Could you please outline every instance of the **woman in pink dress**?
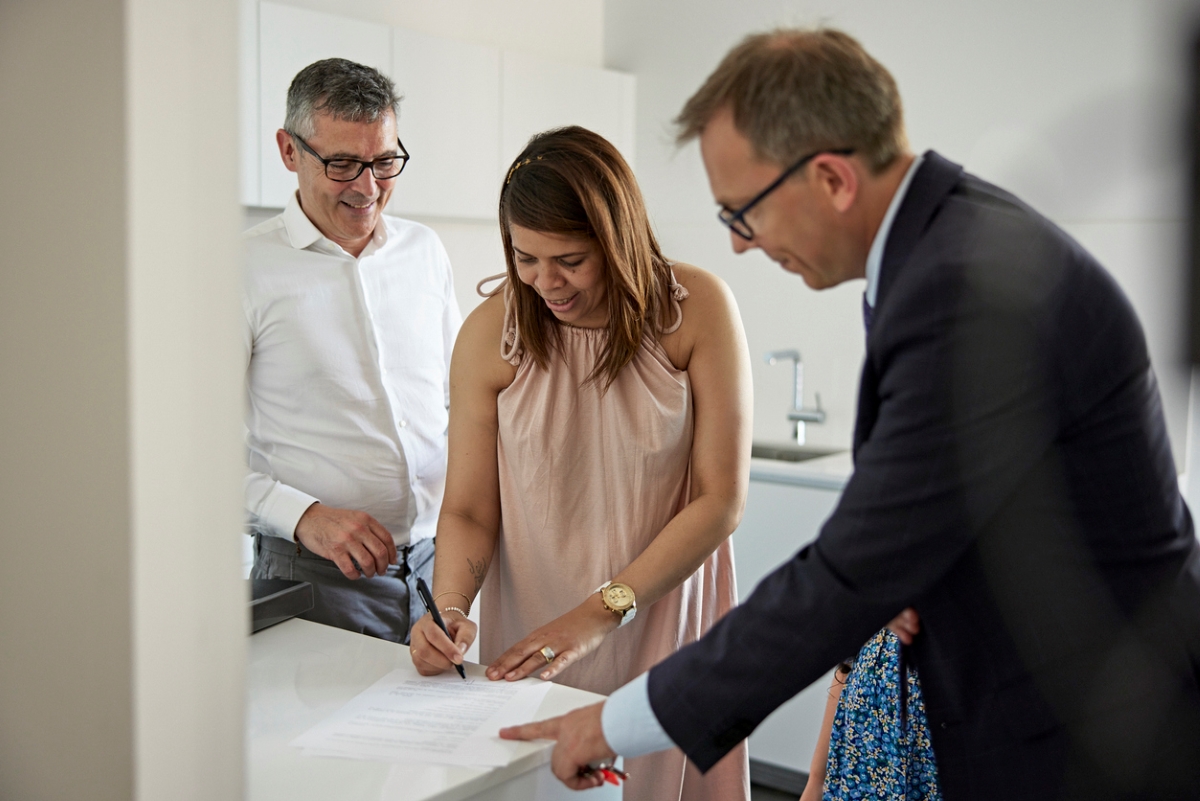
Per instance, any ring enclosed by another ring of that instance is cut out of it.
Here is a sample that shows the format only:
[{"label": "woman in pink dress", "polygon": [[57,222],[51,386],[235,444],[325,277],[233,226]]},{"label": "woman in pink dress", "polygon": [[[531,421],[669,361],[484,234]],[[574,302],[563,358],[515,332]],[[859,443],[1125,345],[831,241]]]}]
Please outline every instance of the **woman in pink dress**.
[{"label": "woman in pink dress", "polygon": [[[537,135],[513,164],[501,192],[500,217],[508,281],[468,317],[459,334],[451,365],[448,478],[438,528],[433,592],[453,642],[425,617],[412,630],[413,663],[426,675],[448,670],[477,635],[467,613],[482,587],[480,652],[492,680],[515,680],[532,674],[593,692],[609,693],[701,635],[737,601],[730,535],[740,521],[747,492],[751,426],[751,381],[746,341],[734,300],[724,282],[695,267],[666,261],[656,244],[633,173],[610,142],[577,126]],[[747,756],[743,744],[703,777],[677,749],[630,760],[624,798],[646,801],[748,798]]]}]

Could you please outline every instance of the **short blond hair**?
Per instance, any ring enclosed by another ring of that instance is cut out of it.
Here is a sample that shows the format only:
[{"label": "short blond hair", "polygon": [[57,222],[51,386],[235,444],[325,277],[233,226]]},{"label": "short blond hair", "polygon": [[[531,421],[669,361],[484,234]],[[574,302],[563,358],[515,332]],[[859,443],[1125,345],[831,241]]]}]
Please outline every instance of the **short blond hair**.
[{"label": "short blond hair", "polygon": [[814,29],[782,29],[750,35],[728,53],[706,82],[687,102],[676,119],[678,145],[698,137],[713,116],[726,106],[732,110],[734,125],[750,142],[758,156],[785,165],[815,151],[851,148],[878,174],[907,149],[901,101],[893,76],[852,37],[833,28]]}]

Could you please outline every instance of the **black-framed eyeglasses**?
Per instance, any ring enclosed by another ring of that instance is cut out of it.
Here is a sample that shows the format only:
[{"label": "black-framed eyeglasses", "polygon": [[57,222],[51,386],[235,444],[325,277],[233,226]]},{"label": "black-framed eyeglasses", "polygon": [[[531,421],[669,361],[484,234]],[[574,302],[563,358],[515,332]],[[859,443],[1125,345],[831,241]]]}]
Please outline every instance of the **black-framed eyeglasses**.
[{"label": "black-framed eyeglasses", "polygon": [[746,240],[753,240],[754,233],[744,218],[751,209],[781,185],[786,180],[815,157],[826,153],[835,155],[848,156],[854,152],[854,148],[821,150],[808,154],[789,167],[774,181],[749,201],[735,211],[724,207],[718,211],[718,219],[735,233]]},{"label": "black-framed eyeglasses", "polygon": [[319,154],[302,138],[294,132],[288,132],[302,148],[323,164],[325,175],[331,180],[338,182],[350,182],[358,178],[364,169],[369,167],[376,180],[385,180],[395,178],[402,172],[410,157],[399,138],[396,139],[400,154],[369,161],[347,158],[326,159]]}]

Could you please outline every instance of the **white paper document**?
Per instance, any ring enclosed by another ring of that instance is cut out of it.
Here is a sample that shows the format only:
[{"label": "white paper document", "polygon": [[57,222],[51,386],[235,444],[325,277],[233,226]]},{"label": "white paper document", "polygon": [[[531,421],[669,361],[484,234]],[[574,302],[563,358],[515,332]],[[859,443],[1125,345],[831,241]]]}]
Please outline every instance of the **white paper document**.
[{"label": "white paper document", "polygon": [[435,763],[469,766],[502,766],[508,764],[516,753],[518,742],[499,740],[499,728],[532,721],[551,684],[542,681],[496,682],[474,677],[464,680],[452,672],[432,677],[420,677],[407,670],[396,669],[354,698],[341,710],[290,743],[312,755],[331,756],[381,761]]}]

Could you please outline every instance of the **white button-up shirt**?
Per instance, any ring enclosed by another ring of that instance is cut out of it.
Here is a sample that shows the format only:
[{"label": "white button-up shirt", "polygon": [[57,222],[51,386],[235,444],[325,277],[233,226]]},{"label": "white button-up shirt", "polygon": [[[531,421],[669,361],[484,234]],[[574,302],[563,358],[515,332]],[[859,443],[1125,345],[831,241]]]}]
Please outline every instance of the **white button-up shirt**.
[{"label": "white button-up shirt", "polygon": [[461,319],[454,293],[449,259],[435,232],[420,224],[383,215],[368,245],[356,259],[319,232],[293,197],[284,212],[243,234],[248,473],[244,483],[248,529],[291,540],[298,520],[312,503],[367,512],[387,528],[399,547],[433,536],[445,482],[449,362]]}]

